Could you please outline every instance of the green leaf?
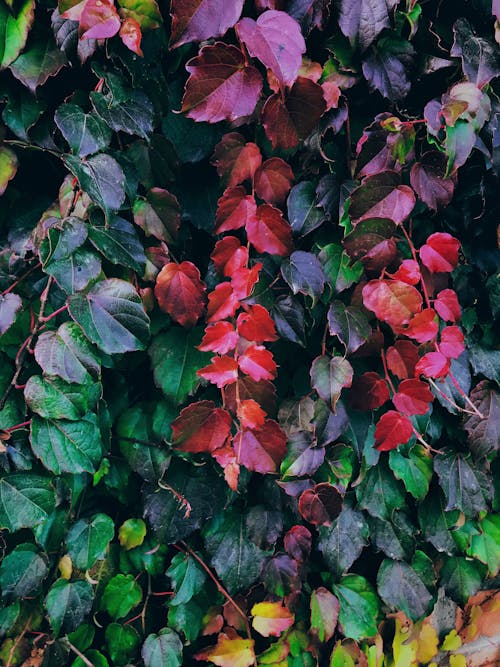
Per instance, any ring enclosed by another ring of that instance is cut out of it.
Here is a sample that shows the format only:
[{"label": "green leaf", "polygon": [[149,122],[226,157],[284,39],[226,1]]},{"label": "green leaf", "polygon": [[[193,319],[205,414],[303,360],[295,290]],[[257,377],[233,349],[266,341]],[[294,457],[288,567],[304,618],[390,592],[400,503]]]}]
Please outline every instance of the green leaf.
[{"label": "green leaf", "polygon": [[121,207],[125,199],[125,176],[121,167],[115,159],[106,154],[99,154],[87,160],[70,155],[64,157],[65,164],[78,180],[81,188],[87,193],[93,202],[103,210],[107,218]]},{"label": "green leaf", "polygon": [[54,42],[52,37],[45,41],[39,41],[35,42],[34,46],[23,53],[15,60],[10,65],[10,69],[13,75],[34,94],[37,88],[46,83],[49,77],[54,76],[59,72],[61,68],[67,64],[67,60],[64,52],[58,49]]},{"label": "green leaf", "polygon": [[[95,667],[109,667],[108,661],[104,655],[100,651],[93,649],[91,649],[86,652],[85,656],[87,660]],[[77,657],[72,664],[71,667],[88,667],[88,663],[78,656]]]},{"label": "green leaf", "polygon": [[420,501],[424,499],[428,493],[430,481],[432,476],[432,458],[421,445],[417,444],[404,453],[400,448],[393,450],[389,453],[389,465],[397,479],[401,480],[405,486],[406,490],[415,498]]},{"label": "green leaf", "polygon": [[80,157],[84,157],[97,152],[108,146],[111,140],[112,132],[104,121],[95,112],[85,113],[78,105],[71,103],[66,103],[57,108],[53,119],[74,153]]},{"label": "green leaf", "polygon": [[299,300],[291,296],[278,298],[272,306],[271,314],[276,326],[277,331],[281,338],[301,346],[305,348],[307,344],[305,326],[305,312],[303,307]]},{"label": "green leaf", "polygon": [[100,365],[97,357],[81,328],[75,322],[65,322],[55,331],[43,332],[39,337],[35,349],[35,359],[46,375],[57,376],[68,382],[83,384],[92,378],[100,376]]},{"label": "green leaf", "polygon": [[377,621],[379,613],[379,600],[373,588],[364,577],[352,573],[342,578],[339,584],[333,586],[333,591],[340,603],[340,608],[338,620],[344,635],[356,641],[375,635],[377,631]]},{"label": "green leaf", "polygon": [[317,204],[315,186],[313,182],[309,181],[302,181],[291,189],[287,201],[288,219],[291,225],[293,232],[301,237],[306,235],[321,225],[326,219],[326,215],[322,207]]},{"label": "green leaf", "polygon": [[338,576],[346,572],[357,559],[368,542],[369,528],[363,513],[355,510],[345,504],[340,514],[330,527],[319,527],[318,549],[322,552],[323,557],[331,571]]},{"label": "green leaf", "polygon": [[458,119],[454,126],[446,126],[446,152],[448,159],[446,177],[465,163],[471,152],[476,142],[476,134],[472,124],[462,119]]},{"label": "green leaf", "polygon": [[438,551],[453,554],[456,550],[456,546],[450,531],[457,523],[460,512],[456,511],[446,511],[444,498],[440,490],[434,489],[427,495],[419,506],[418,511],[419,522],[424,538],[434,546]]},{"label": "green leaf", "polygon": [[392,516],[391,521],[387,521],[377,518],[371,517],[369,522],[370,526],[370,534],[373,544],[387,556],[395,560],[402,560],[410,557],[414,550],[414,536],[416,529],[414,525],[410,522],[405,513],[396,511]]},{"label": "green leaf", "polygon": [[73,421],[81,419],[89,410],[93,409],[101,393],[100,385],[91,384],[87,386],[67,383],[56,377],[43,377],[35,375],[28,379],[24,392],[26,402],[29,408],[40,416],[47,419],[67,419]]},{"label": "green leaf", "polygon": [[[28,132],[35,124],[47,107],[46,102],[37,99],[29,92],[23,86],[18,89],[8,91],[8,100],[2,114],[2,118],[9,129],[19,138],[24,141],[29,141]],[[29,0],[28,4],[34,4],[33,0]]]},{"label": "green leaf", "polygon": [[179,327],[172,327],[170,330],[155,337],[149,349],[155,383],[174,404],[181,404],[191,395],[195,392],[200,383],[200,378],[195,373],[209,362],[211,355],[197,350],[196,346],[200,344],[202,335],[202,329],[198,327],[193,329],[187,333]]},{"label": "green leaf", "polygon": [[440,573],[440,583],[445,589],[452,599],[461,605],[465,605],[469,599],[479,590],[483,579],[485,567],[478,562],[461,557],[448,557],[445,561]]},{"label": "green leaf", "polygon": [[343,250],[341,245],[332,243],[324,246],[318,256],[322,265],[323,271],[335,294],[344,291],[360,280],[364,270],[361,261],[357,261],[351,265],[351,261],[349,257]]},{"label": "green leaf", "polygon": [[133,18],[138,22],[141,28],[145,30],[159,28],[163,22],[162,16],[157,4],[156,0],[122,0],[120,3],[121,12],[124,18]]},{"label": "green leaf", "polygon": [[17,314],[22,309],[22,300],[19,295],[12,293],[8,293],[5,295],[0,295],[0,335],[2,335],[14,324]]},{"label": "green leaf", "polygon": [[486,509],[491,492],[490,481],[484,472],[476,465],[472,466],[470,458],[456,452],[451,451],[444,454],[437,455],[434,459],[434,468],[438,476],[440,485],[444,492],[447,501],[446,510],[458,509],[468,517],[474,517],[479,512]]},{"label": "green leaf", "polygon": [[28,34],[34,19],[35,0],[25,0],[14,17],[6,3],[1,3],[0,8],[0,69],[4,69],[16,59],[25,46]]},{"label": "green leaf", "polygon": [[200,567],[196,561],[190,554],[178,553],[172,559],[170,566],[166,571],[166,575],[171,579],[175,596],[169,600],[169,606],[176,606],[184,604],[190,601],[203,587],[207,578],[205,571]]},{"label": "green leaf", "polygon": [[177,606],[169,606],[168,615],[168,625],[179,633],[182,633],[188,642],[194,642],[201,632],[205,611],[210,604],[210,600],[207,595],[207,592],[202,592],[185,604]]},{"label": "green leaf", "polygon": [[19,472],[4,476],[0,480],[0,527],[12,532],[22,528],[33,528],[46,519],[56,504],[55,491],[50,478],[29,473]]},{"label": "green leaf", "polygon": [[146,667],[180,667],[182,664],[182,654],[183,646],[177,633],[169,628],[164,628],[157,634],[150,634],[146,639],[142,648],[141,653],[142,658]]},{"label": "green leaf", "polygon": [[473,557],[488,566],[488,572],[491,577],[495,577],[499,571],[500,565],[500,515],[496,514],[487,514],[479,523],[479,534],[472,536],[470,546],[467,550],[467,554]]},{"label": "green leaf", "polygon": [[353,368],[347,359],[339,356],[330,357],[327,355],[323,355],[316,358],[313,362],[310,372],[312,386],[317,391],[319,396],[334,410],[343,388],[352,386]]},{"label": "green leaf", "polygon": [[98,255],[91,250],[84,248],[79,248],[69,255],[56,261],[49,261],[44,264],[44,269],[49,275],[53,276],[60,287],[70,295],[84,289],[91,281],[96,279],[101,272],[101,261]]},{"label": "green leaf", "polygon": [[118,216],[113,216],[107,225],[100,226],[96,225],[89,225],[89,237],[94,246],[101,252],[106,259],[114,264],[122,265],[130,268],[142,276],[144,274],[146,263],[146,257],[144,253],[143,247],[132,224],[126,220]]},{"label": "green leaf", "polygon": [[352,354],[368,340],[372,332],[366,316],[360,308],[354,306],[346,307],[345,304],[339,301],[334,301],[330,306],[328,313],[328,323],[330,335],[337,337],[345,347],[346,351],[346,356]]},{"label": "green leaf", "polygon": [[405,501],[405,494],[401,485],[393,476],[385,460],[381,459],[377,465],[368,469],[356,489],[356,495],[360,507],[367,510],[373,516],[381,519],[390,520],[393,512],[403,506]]},{"label": "green leaf", "polygon": [[494,381],[500,385],[500,350],[493,350],[484,348],[477,345],[466,346],[469,352],[470,362],[475,373],[484,375],[487,378]]},{"label": "green leaf", "polygon": [[150,100],[142,90],[122,89],[117,97],[114,92],[107,95],[95,92],[90,94],[93,105],[97,113],[110,128],[116,132],[122,131],[131,135],[136,135],[147,140],[153,132],[154,120],[153,106]]},{"label": "green leaf", "polygon": [[310,622],[311,630],[321,643],[328,642],[333,635],[337,622],[339,607],[339,601],[333,594],[324,587],[321,587],[314,590],[311,595],[310,607],[311,611]]},{"label": "green leaf", "polygon": [[134,659],[140,644],[140,638],[138,632],[130,625],[123,625],[116,623],[110,623],[106,628],[105,633],[105,637],[108,651],[113,665],[124,665]]},{"label": "green leaf", "polygon": [[234,511],[219,514],[209,523],[204,528],[204,537],[207,550],[210,554],[212,565],[227,588],[230,594],[247,589],[258,579],[267,553],[257,547],[248,537],[245,522],[245,514]]},{"label": "green leaf", "polygon": [[142,519],[128,519],[119,528],[118,534],[120,545],[127,551],[143,544],[147,529],[146,525]]},{"label": "green leaf", "polygon": [[111,518],[104,514],[96,514],[90,519],[81,519],[74,524],[70,529],[66,537],[66,541],[68,552],[71,557],[74,564],[78,569],[85,570],[91,568],[97,560],[103,558],[109,543],[114,538],[114,524]]},{"label": "green leaf", "polygon": [[102,457],[103,449],[100,432],[96,416],[90,413],[78,421],[54,420],[46,420],[36,416],[32,418],[30,439],[33,451],[47,469],[56,474],[60,474],[64,472],[75,474],[83,472],[95,472]]},{"label": "green leaf", "polygon": [[18,160],[16,154],[6,146],[2,145],[0,148],[0,196],[4,194],[10,180],[12,180],[17,173],[18,165]]},{"label": "green leaf", "polygon": [[144,349],[149,335],[149,319],[144,310],[141,299],[132,285],[124,280],[114,278],[101,281],[94,286],[85,294],[74,294],[69,297],[68,304],[71,316],[82,328],[89,339],[105,352],[110,354]]},{"label": "green leaf", "polygon": [[380,566],[377,577],[377,587],[379,595],[390,608],[401,610],[410,618],[415,621],[427,614],[432,597],[422,580],[415,571],[407,564],[401,561],[385,559]]},{"label": "green leaf", "polygon": [[2,592],[2,598],[8,601],[32,595],[38,591],[42,582],[47,576],[49,570],[47,560],[37,549],[33,544],[25,543],[17,546],[6,556],[3,559],[0,566],[0,585]]},{"label": "green leaf", "polygon": [[51,587],[46,597],[45,604],[51,625],[56,636],[70,632],[78,628],[92,608],[93,598],[93,589],[89,582],[82,580],[71,582],[64,579],[58,579]]},{"label": "green leaf", "polygon": [[124,617],[135,607],[142,601],[142,590],[139,584],[135,580],[133,575],[129,575],[117,574],[109,580],[104,590],[101,601],[101,608],[106,611],[115,620]]}]

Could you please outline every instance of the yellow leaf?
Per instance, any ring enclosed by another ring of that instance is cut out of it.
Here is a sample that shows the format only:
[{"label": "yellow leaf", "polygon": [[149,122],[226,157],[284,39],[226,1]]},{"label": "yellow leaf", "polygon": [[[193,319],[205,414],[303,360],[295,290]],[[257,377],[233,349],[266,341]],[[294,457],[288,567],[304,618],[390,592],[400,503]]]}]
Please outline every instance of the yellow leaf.
[{"label": "yellow leaf", "polygon": [[223,632],[219,634],[217,644],[195,655],[197,660],[207,660],[213,663],[219,667],[249,667],[254,664],[255,659],[254,646],[254,641],[250,639],[242,639],[235,631],[226,633]]},{"label": "yellow leaf", "polygon": [[294,623],[294,616],[287,607],[283,606],[280,602],[262,602],[254,605],[251,611],[253,618],[252,624],[255,630],[265,637],[272,636],[278,636],[287,629]]},{"label": "yellow leaf", "polygon": [[58,568],[60,572],[63,579],[69,580],[72,575],[72,571],[73,567],[71,557],[67,554],[62,556],[58,564]]},{"label": "yellow leaf", "polygon": [[394,667],[412,667],[416,662],[416,656],[418,644],[415,640],[409,642],[409,635],[408,628],[402,626],[402,621],[397,617],[395,622],[396,628],[393,643],[393,649]]},{"label": "yellow leaf", "polygon": [[418,638],[418,645],[416,658],[419,663],[427,663],[437,654],[439,641],[435,629],[428,623],[424,623],[420,631]]},{"label": "yellow leaf", "polygon": [[446,651],[452,651],[458,649],[462,644],[462,640],[457,634],[456,630],[451,630],[446,636],[441,646],[441,650]]},{"label": "yellow leaf", "polygon": [[467,667],[466,658],[462,655],[450,655],[450,661],[449,663],[450,667]]}]

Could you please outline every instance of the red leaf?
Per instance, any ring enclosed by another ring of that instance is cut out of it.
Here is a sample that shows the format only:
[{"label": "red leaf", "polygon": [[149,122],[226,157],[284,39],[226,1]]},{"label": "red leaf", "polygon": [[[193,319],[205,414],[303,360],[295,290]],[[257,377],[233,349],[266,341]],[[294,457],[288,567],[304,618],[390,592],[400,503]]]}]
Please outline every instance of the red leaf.
[{"label": "red leaf", "polygon": [[455,326],[446,326],[441,333],[441,341],[439,345],[439,351],[447,357],[455,359],[459,357],[465,350],[463,333],[459,327]]},{"label": "red leaf", "polygon": [[237,407],[237,417],[241,424],[242,428],[247,429],[255,429],[263,426],[266,418],[266,413],[262,409],[257,402],[251,399],[240,401]]},{"label": "red leaf", "polygon": [[237,456],[239,462],[249,470],[261,473],[273,473],[277,471],[286,453],[286,435],[275,420],[266,420],[263,426],[257,429],[245,429],[237,433],[233,441]]},{"label": "red leaf", "polygon": [[278,338],[276,332],[275,325],[266,308],[258,304],[249,306],[247,312],[242,313],[238,316],[236,325],[239,334],[248,340],[258,343],[266,341],[274,341]]},{"label": "red leaf", "polygon": [[250,345],[238,359],[238,364],[241,370],[258,382],[263,379],[268,380],[273,380],[276,376],[277,368],[272,353],[263,346],[259,345]]},{"label": "red leaf", "polygon": [[232,446],[226,441],[223,447],[212,451],[212,456],[223,469],[225,479],[230,488],[235,491],[237,490],[240,468],[236,458],[236,454]]},{"label": "red leaf", "polygon": [[390,397],[386,381],[377,372],[367,372],[359,376],[354,376],[350,394],[350,402],[352,407],[356,410],[366,411],[375,409],[383,405]]},{"label": "red leaf", "polygon": [[291,149],[297,146],[299,142],[308,137],[315,127],[325,111],[326,107],[321,86],[305,77],[299,77],[284,101],[284,103],[280,94],[273,94],[267,100],[262,111],[262,120],[267,136],[271,140],[273,148]]},{"label": "red leaf", "polygon": [[237,270],[247,265],[249,255],[247,247],[243,246],[237,237],[231,236],[227,236],[217,242],[211,255],[216,271],[221,275],[229,277]]},{"label": "red leaf", "polygon": [[343,497],[339,491],[332,485],[326,482],[314,486],[312,489],[308,489],[301,494],[298,503],[298,509],[303,518],[310,523],[317,525],[324,525],[329,526],[333,520],[335,520],[341,512],[343,504]]},{"label": "red leaf", "polygon": [[402,262],[397,271],[393,275],[392,277],[397,280],[404,282],[410,285],[414,285],[418,284],[421,278],[420,268],[418,262],[408,259],[402,260]]},{"label": "red leaf", "polygon": [[250,55],[259,59],[265,67],[271,70],[282,86],[291,86],[296,80],[302,61],[302,55],[307,49],[298,23],[286,13],[281,11],[270,10],[260,15],[257,21],[246,17],[239,21],[235,28],[238,37],[245,45]]},{"label": "red leaf", "polygon": [[204,310],[206,285],[201,279],[199,271],[195,265],[187,260],[179,264],[172,262],[165,265],[158,275],[154,291],[157,300],[161,309],[169,315],[182,326],[193,327]]},{"label": "red leaf", "polygon": [[173,48],[192,41],[201,41],[223,35],[228,29],[233,27],[240,17],[244,0],[233,0],[229,2],[222,0],[171,0],[171,7],[172,25],[169,46]]},{"label": "red leaf", "polygon": [[387,322],[392,327],[399,327],[408,323],[415,314],[421,311],[422,305],[422,297],[418,291],[412,286],[398,280],[382,280],[376,279],[371,281],[365,285],[362,291],[363,303],[365,307],[375,313],[379,320]]},{"label": "red leaf", "polygon": [[286,552],[294,559],[299,562],[305,562],[307,559],[311,550],[312,542],[312,537],[310,532],[304,525],[295,525],[287,532],[284,538],[284,547]]},{"label": "red leaf", "polygon": [[282,159],[274,157],[266,160],[256,172],[254,184],[256,194],[268,203],[274,205],[279,206],[283,204],[289,192],[294,180],[293,172],[289,165]]},{"label": "red leaf", "polygon": [[289,255],[293,248],[292,234],[290,224],[284,220],[280,211],[268,204],[258,206],[256,216],[248,221],[246,228],[248,239],[259,253],[267,253],[281,256],[285,256]]},{"label": "red leaf", "polygon": [[408,379],[403,381],[399,384],[398,391],[393,397],[392,401],[397,410],[406,416],[421,415],[425,414],[428,410],[433,400],[433,395],[425,382],[417,379]]},{"label": "red leaf", "polygon": [[235,295],[232,287],[229,282],[224,282],[217,285],[214,291],[213,291],[208,295],[207,322],[214,322],[234,316],[239,306],[239,301]]},{"label": "red leaf", "polygon": [[413,188],[422,201],[431,209],[435,211],[440,207],[449,204],[453,196],[455,184],[455,179],[451,177],[445,178],[447,163],[447,159],[445,154],[435,150],[426,152],[419,161],[413,165],[410,174],[410,181]]},{"label": "red leaf", "polygon": [[326,80],[321,85],[323,92],[323,96],[325,100],[326,104],[326,110],[334,109],[338,108],[338,103],[342,92],[338,85],[335,82]]},{"label": "red leaf", "polygon": [[259,98],[262,87],[262,77],[254,67],[246,65],[244,54],[234,46],[221,43],[202,47],[197,56],[188,61],[186,68],[190,74],[182,101],[182,111],[189,117],[196,121],[214,123],[224,120],[233,121],[250,116],[253,112]]},{"label": "red leaf", "polygon": [[434,308],[442,319],[446,321],[456,322],[460,320],[461,316],[461,310],[456,292],[451,289],[446,289],[439,292],[435,301],[434,302]]},{"label": "red leaf", "polygon": [[127,18],[122,24],[119,33],[121,40],[127,48],[143,58],[143,54],[141,47],[142,32],[139,24],[134,18]]},{"label": "red leaf", "polygon": [[216,166],[217,172],[223,183],[230,187],[238,185],[247,180],[252,181],[255,173],[262,163],[262,158],[260,150],[256,144],[251,142],[247,143],[242,135],[236,132],[232,132],[225,135],[215,148],[212,163]]},{"label": "red leaf", "polygon": [[199,350],[207,352],[209,351],[216,352],[220,354],[225,354],[235,348],[238,342],[239,337],[231,323],[226,321],[220,321],[207,327],[201,343],[198,347]]},{"label": "red leaf", "polygon": [[240,401],[247,400],[255,400],[264,410],[268,414],[273,414],[276,410],[276,389],[273,383],[267,380],[255,381],[249,376],[240,376],[235,384],[228,386],[226,390],[226,406],[232,413],[237,413],[238,405]]},{"label": "red leaf", "polygon": [[113,37],[120,29],[121,21],[114,4],[114,0],[87,0],[80,15],[79,31],[82,39],[101,39]]},{"label": "red leaf", "polygon": [[205,452],[210,452],[223,446],[229,436],[231,428],[231,416],[226,410],[216,407],[212,401],[200,401],[190,405],[182,410],[179,416],[171,423],[173,438],[173,443],[176,448],[184,452],[196,453]]},{"label": "red leaf", "polygon": [[253,196],[247,195],[244,186],[239,186],[226,189],[222,196],[218,201],[215,223],[216,227],[215,232],[218,234],[228,231],[238,229],[247,225],[250,221],[255,219],[257,207]]},{"label": "red leaf", "polygon": [[377,425],[375,431],[375,448],[380,451],[388,451],[393,449],[402,444],[407,444],[413,433],[413,428],[409,419],[394,410],[390,410],[382,416]]},{"label": "red leaf", "polygon": [[420,343],[423,343],[431,340],[435,338],[439,329],[436,312],[432,308],[428,308],[417,314],[411,319],[407,328],[401,331],[407,336],[416,340]]},{"label": "red leaf", "polygon": [[440,352],[429,352],[422,356],[416,365],[415,370],[415,376],[423,375],[432,378],[436,378],[445,377],[448,373],[450,365],[449,359]]},{"label": "red leaf", "polygon": [[259,273],[263,265],[258,261],[251,269],[243,268],[238,269],[231,275],[231,284],[236,298],[240,300],[248,298],[251,294],[255,285],[259,278]]},{"label": "red leaf", "polygon": [[384,268],[393,263],[396,258],[398,253],[395,241],[392,239],[385,239],[373,247],[360,258],[365,268],[365,270],[375,272],[379,274]]},{"label": "red leaf", "polygon": [[458,265],[458,253],[460,246],[459,241],[448,233],[437,232],[429,236],[425,245],[420,248],[420,258],[423,263],[432,273],[439,272],[450,272]]},{"label": "red leaf", "polygon": [[357,224],[363,220],[373,218],[383,218],[390,219],[400,225],[410,214],[415,204],[415,195],[410,187],[400,184],[400,175],[394,171],[386,171],[365,178],[360,186],[351,193],[351,201],[349,212],[353,224]]},{"label": "red leaf", "polygon": [[203,368],[198,370],[196,374],[212,383],[217,385],[218,388],[221,388],[236,381],[238,377],[238,363],[232,357],[226,356],[215,356],[212,359],[210,364]]},{"label": "red leaf", "polygon": [[386,357],[388,367],[392,373],[402,380],[413,377],[415,372],[415,366],[419,360],[418,349],[412,342],[403,340],[396,341],[394,345],[387,350]]}]

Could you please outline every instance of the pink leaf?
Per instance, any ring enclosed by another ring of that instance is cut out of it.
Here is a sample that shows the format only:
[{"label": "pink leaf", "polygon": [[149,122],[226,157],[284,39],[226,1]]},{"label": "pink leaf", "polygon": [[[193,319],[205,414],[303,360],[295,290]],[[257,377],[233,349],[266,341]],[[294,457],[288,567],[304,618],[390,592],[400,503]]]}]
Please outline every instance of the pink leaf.
[{"label": "pink leaf", "polygon": [[448,358],[456,359],[465,351],[464,340],[464,335],[460,328],[456,326],[446,326],[441,333],[441,340],[439,346],[439,351]]},{"label": "pink leaf", "polygon": [[239,337],[231,323],[226,321],[219,321],[207,327],[203,338],[197,349],[207,352],[209,351],[216,352],[220,354],[225,354],[235,348],[238,342]]},{"label": "pink leaf", "polygon": [[263,380],[273,380],[276,376],[277,368],[272,353],[263,346],[259,345],[250,345],[238,359],[238,365],[242,371],[257,381]]},{"label": "pink leaf", "polygon": [[121,40],[127,48],[141,57],[144,55],[141,49],[142,32],[139,24],[134,18],[127,18],[122,24],[119,33]]},{"label": "pink leaf", "polygon": [[422,297],[418,291],[412,286],[398,280],[382,280],[378,279],[371,281],[365,285],[362,291],[363,303],[365,307],[375,313],[378,319],[386,322],[392,327],[398,328],[408,323],[415,314],[421,311],[422,305]]},{"label": "pink leaf", "polygon": [[173,445],[182,451],[193,453],[210,452],[223,446],[229,436],[231,428],[231,416],[226,410],[216,407],[212,401],[200,401],[190,405],[182,410],[179,416],[172,423]]},{"label": "pink leaf", "polygon": [[429,352],[422,356],[416,365],[415,370],[415,376],[423,375],[430,378],[438,378],[445,377],[449,371],[450,363],[446,356],[440,352]]},{"label": "pink leaf", "polygon": [[384,414],[379,421],[375,430],[375,448],[381,451],[388,451],[393,449],[402,444],[407,444],[413,433],[413,427],[409,419],[398,412],[391,410]]},{"label": "pink leaf", "polygon": [[82,39],[101,39],[113,37],[120,29],[121,21],[114,4],[114,0],[87,0],[81,13],[80,20],[79,29]]},{"label": "pink leaf", "polygon": [[398,392],[393,396],[392,400],[395,407],[403,414],[407,416],[420,415],[426,414],[433,400],[433,395],[426,383],[417,379],[408,379],[401,382],[398,388]]},{"label": "pink leaf", "polygon": [[432,308],[427,308],[414,316],[411,320],[407,328],[401,331],[407,336],[421,343],[427,342],[435,338],[439,329],[436,312]]},{"label": "pink leaf", "polygon": [[215,356],[212,359],[210,364],[203,368],[198,370],[196,374],[212,383],[217,385],[218,388],[221,388],[236,381],[238,377],[238,364],[232,357],[226,356]]},{"label": "pink leaf", "polygon": [[234,316],[239,305],[239,300],[235,295],[232,287],[229,282],[218,283],[215,289],[208,296],[208,306],[207,313],[208,317],[207,322],[214,322]]},{"label": "pink leaf", "polygon": [[423,263],[432,273],[439,272],[450,272],[458,265],[458,252],[460,248],[460,242],[448,233],[437,232],[429,236],[425,245],[420,248],[420,258]]},{"label": "pink leaf", "polygon": [[276,472],[286,453],[286,435],[275,420],[266,420],[263,426],[256,429],[245,429],[237,433],[233,441],[234,446],[239,462],[249,470],[261,473],[271,473]]},{"label": "pink leaf", "polygon": [[174,48],[186,43],[194,41],[200,41],[221,36],[238,21],[245,0],[206,0],[171,0],[171,6],[172,26],[170,40],[170,47]]},{"label": "pink leaf", "polygon": [[446,289],[439,292],[435,301],[434,302],[434,308],[442,319],[446,321],[456,322],[460,320],[461,316],[461,310],[457,295],[455,291],[451,289]]}]

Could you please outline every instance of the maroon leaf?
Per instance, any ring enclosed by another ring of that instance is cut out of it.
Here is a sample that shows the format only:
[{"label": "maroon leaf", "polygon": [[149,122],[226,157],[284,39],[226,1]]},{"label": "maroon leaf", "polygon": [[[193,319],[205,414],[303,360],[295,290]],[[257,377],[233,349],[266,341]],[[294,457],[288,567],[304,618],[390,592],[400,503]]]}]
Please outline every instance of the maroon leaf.
[{"label": "maroon leaf", "polygon": [[269,10],[260,15],[257,21],[246,17],[239,21],[235,28],[238,37],[245,45],[250,55],[259,59],[265,67],[271,70],[282,86],[292,86],[296,79],[302,62],[302,55],[307,49],[298,23],[286,13],[281,11]]},{"label": "maroon leaf", "polygon": [[446,155],[436,150],[426,152],[419,161],[414,164],[410,173],[410,181],[413,188],[422,201],[431,209],[436,211],[440,207],[449,204],[453,196],[456,178],[452,177],[445,178],[446,173],[447,161]]},{"label": "maroon leaf", "polygon": [[250,221],[255,219],[257,210],[257,206],[252,195],[247,195],[244,187],[240,185],[235,187],[229,187],[218,201],[215,223],[217,234],[245,227]]},{"label": "maroon leaf", "polygon": [[396,260],[398,252],[395,241],[392,239],[385,239],[369,250],[361,259],[366,271],[378,274],[385,268],[390,265]]},{"label": "maroon leaf", "polygon": [[238,432],[234,438],[233,443],[239,462],[249,470],[261,473],[273,473],[277,471],[286,453],[286,435],[275,420],[266,420],[263,426],[257,429],[248,429]]},{"label": "maroon leaf", "polygon": [[274,94],[269,97],[264,106],[262,113],[262,120],[266,133],[274,148],[290,149],[296,147],[300,141],[308,137],[317,124],[326,109],[326,105],[323,95],[323,91],[320,85],[305,77],[299,77],[284,101],[280,94]]},{"label": "maroon leaf", "polygon": [[156,298],[161,309],[166,312],[177,322],[183,326],[193,327],[204,310],[206,285],[201,281],[199,271],[195,265],[185,260],[180,265],[172,262],[165,265],[158,275],[154,291]]},{"label": "maroon leaf", "polygon": [[386,380],[375,372],[367,372],[359,376],[354,377],[350,393],[350,404],[356,410],[366,411],[375,409],[383,405],[390,397],[389,391]]},{"label": "maroon leaf", "polygon": [[294,180],[293,172],[288,164],[280,158],[274,158],[267,159],[257,170],[255,174],[255,181],[254,185],[256,194],[262,199],[268,203],[277,206],[281,206],[284,202],[289,192]]},{"label": "maroon leaf", "polygon": [[306,521],[315,525],[324,525],[329,526],[339,515],[342,509],[343,503],[343,496],[333,485],[326,482],[323,482],[303,492],[299,498],[298,509],[300,513]]},{"label": "maroon leaf", "polygon": [[407,416],[420,415],[426,414],[433,400],[433,395],[426,383],[417,379],[408,379],[402,381],[398,388],[398,392],[392,397],[392,402],[399,412]]},{"label": "maroon leaf", "polygon": [[232,275],[237,270],[247,265],[249,255],[247,247],[243,246],[237,237],[231,236],[226,237],[217,242],[211,255],[216,271],[221,275],[228,277]]},{"label": "maroon leaf", "polygon": [[179,416],[172,423],[173,445],[182,451],[191,453],[210,452],[223,446],[230,433],[231,427],[231,416],[226,410],[216,407],[212,401],[200,401],[190,405],[182,410]]},{"label": "maroon leaf", "polygon": [[413,427],[410,421],[406,416],[402,415],[398,412],[391,410],[384,414],[379,421],[375,430],[375,448],[380,451],[388,451],[393,449],[402,444],[407,444],[413,433]]},{"label": "maroon leaf", "polygon": [[415,367],[419,359],[418,354],[418,348],[412,342],[403,340],[396,341],[394,346],[388,348],[386,355],[388,367],[392,373],[402,380],[413,377],[415,372]]},{"label": "maroon leaf", "polygon": [[295,525],[287,532],[284,538],[284,547],[286,552],[294,559],[299,562],[305,562],[307,559],[311,550],[312,542],[312,536],[309,530],[304,525]]},{"label": "maroon leaf", "polygon": [[212,162],[217,168],[217,172],[223,183],[230,187],[238,185],[247,180],[252,181],[255,173],[262,163],[262,156],[259,147],[253,142],[246,142],[244,137],[240,133],[233,132],[225,135],[216,147],[213,155]]},{"label": "maroon leaf", "polygon": [[401,281],[395,280],[382,280],[377,279],[371,281],[365,285],[362,291],[364,306],[375,314],[379,320],[387,322],[392,327],[399,327],[408,323],[413,316],[421,310],[422,306],[422,296],[415,288]]},{"label": "maroon leaf", "polygon": [[284,220],[280,211],[269,204],[263,204],[258,207],[255,217],[251,218],[247,221],[246,228],[248,239],[258,252],[284,256],[289,255],[293,247],[292,234],[290,224]]},{"label": "maroon leaf", "polygon": [[182,111],[189,117],[196,121],[214,123],[224,120],[233,121],[250,116],[253,112],[259,98],[262,87],[262,77],[254,67],[246,65],[244,54],[237,47],[220,43],[203,47],[197,56],[188,61],[186,68],[190,74],[182,101]]},{"label": "maroon leaf", "polygon": [[410,214],[415,204],[415,195],[410,187],[400,184],[400,175],[393,171],[388,171],[366,177],[360,186],[351,193],[351,203],[349,209],[349,214],[353,223],[356,224],[365,219],[374,218],[385,218],[390,219],[400,225]]},{"label": "maroon leaf", "polygon": [[226,388],[226,405],[228,409],[235,413],[237,412],[237,406],[240,401],[249,400],[254,400],[264,409],[267,414],[274,414],[276,410],[276,390],[274,384],[268,380],[255,381],[249,376],[239,377],[237,383]]},{"label": "maroon leaf", "polygon": [[362,258],[380,243],[392,237],[396,230],[396,226],[392,220],[381,218],[380,219],[374,218],[375,219],[365,220],[357,224],[353,231],[348,234],[343,240],[343,244],[347,253],[352,260],[356,260]]},{"label": "maroon leaf", "polygon": [[233,0],[229,3],[225,0],[171,0],[172,27],[169,45],[173,48],[192,41],[201,41],[223,35],[229,28],[233,27],[240,17],[244,0]]}]

